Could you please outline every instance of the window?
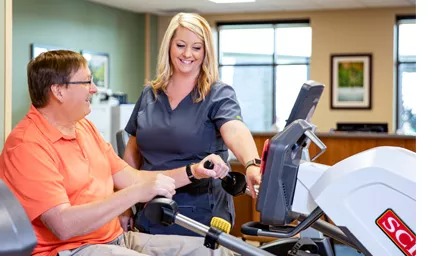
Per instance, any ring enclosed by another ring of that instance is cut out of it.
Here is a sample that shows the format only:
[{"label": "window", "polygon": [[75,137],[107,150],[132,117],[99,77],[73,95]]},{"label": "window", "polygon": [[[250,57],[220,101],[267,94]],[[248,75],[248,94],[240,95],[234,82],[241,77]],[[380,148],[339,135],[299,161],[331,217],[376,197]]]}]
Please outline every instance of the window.
[{"label": "window", "polygon": [[252,132],[259,132],[270,131],[283,128],[302,84],[309,79],[309,68],[311,52],[311,39],[312,33],[308,20],[286,22],[251,24],[227,24],[221,23],[217,24],[218,34],[218,46],[220,78],[224,82],[233,86],[240,104],[245,123]]},{"label": "window", "polygon": [[397,17],[397,52],[396,58],[397,62],[396,66],[397,82],[397,120],[397,133],[406,134],[411,134],[415,135],[416,131],[416,98],[417,94],[416,63],[416,49],[415,45],[416,37],[416,19],[415,15],[410,17]]}]

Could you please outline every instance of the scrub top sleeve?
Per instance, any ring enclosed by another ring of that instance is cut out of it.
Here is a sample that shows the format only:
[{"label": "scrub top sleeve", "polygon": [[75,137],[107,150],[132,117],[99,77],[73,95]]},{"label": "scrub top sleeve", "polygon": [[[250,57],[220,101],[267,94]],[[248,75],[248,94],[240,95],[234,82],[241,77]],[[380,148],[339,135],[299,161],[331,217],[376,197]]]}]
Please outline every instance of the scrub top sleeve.
[{"label": "scrub top sleeve", "polygon": [[140,96],[135,105],[133,111],[127,124],[124,130],[129,134],[133,136],[136,136],[137,126],[137,121],[138,113],[140,112],[141,104],[142,99],[144,94],[144,89]]},{"label": "scrub top sleeve", "polygon": [[234,90],[230,85],[222,84],[214,87],[212,91],[212,95],[211,99],[212,103],[211,105],[210,118],[215,124],[218,130],[223,124],[229,121],[234,120],[238,120],[242,121],[241,109]]}]

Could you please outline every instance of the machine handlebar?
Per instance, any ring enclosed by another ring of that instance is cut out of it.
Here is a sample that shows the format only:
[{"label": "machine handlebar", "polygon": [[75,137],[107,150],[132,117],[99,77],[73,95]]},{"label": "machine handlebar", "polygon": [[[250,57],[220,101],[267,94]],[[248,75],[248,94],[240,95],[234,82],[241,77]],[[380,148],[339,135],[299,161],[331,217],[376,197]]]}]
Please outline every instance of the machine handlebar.
[{"label": "machine handlebar", "polygon": [[144,214],[150,222],[167,226],[174,223],[192,231],[205,237],[205,246],[209,248],[217,248],[211,243],[207,243],[207,241],[217,243],[243,255],[256,256],[273,256],[273,254],[251,245],[218,229],[204,225],[183,215],[178,212],[178,208],[176,202],[170,199],[158,197],[148,202],[144,210]]}]

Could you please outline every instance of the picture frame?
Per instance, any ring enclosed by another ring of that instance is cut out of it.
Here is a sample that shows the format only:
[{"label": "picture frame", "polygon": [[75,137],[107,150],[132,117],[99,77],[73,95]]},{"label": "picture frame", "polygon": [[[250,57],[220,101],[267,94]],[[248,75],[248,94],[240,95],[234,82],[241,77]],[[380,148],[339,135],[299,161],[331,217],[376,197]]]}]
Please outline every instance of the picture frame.
[{"label": "picture frame", "polygon": [[331,109],[371,109],[372,99],[372,53],[362,53],[360,54],[332,54],[330,62],[331,70],[331,77],[330,82],[331,88]]},{"label": "picture frame", "polygon": [[83,50],[82,49],[81,53],[83,57],[87,60],[89,69],[90,69],[93,77],[93,80],[95,84],[98,88],[103,88],[108,89],[109,87],[109,54],[107,53],[96,52]]},{"label": "picture frame", "polygon": [[31,45],[31,59],[33,59],[35,58],[42,53],[45,52],[53,50],[60,50],[65,49],[65,48],[58,46],[48,45],[42,44],[38,44],[34,43],[32,44]]}]

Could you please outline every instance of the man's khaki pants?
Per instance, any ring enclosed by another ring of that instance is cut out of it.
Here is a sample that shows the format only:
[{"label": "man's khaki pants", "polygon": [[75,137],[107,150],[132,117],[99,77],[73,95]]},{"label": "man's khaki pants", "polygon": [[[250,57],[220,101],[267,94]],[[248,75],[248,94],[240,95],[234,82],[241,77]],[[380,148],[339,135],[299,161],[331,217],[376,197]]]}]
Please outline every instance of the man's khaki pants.
[{"label": "man's khaki pants", "polygon": [[86,245],[72,250],[67,250],[59,252],[58,256],[90,256],[94,255],[119,256],[139,256],[143,255],[164,256],[185,256],[208,256],[212,255],[215,256],[226,255],[224,256],[234,255],[232,252],[222,247],[218,249],[214,250],[209,249],[204,246],[204,238],[200,237],[195,237],[171,235],[153,235],[129,231],[124,233],[117,239],[107,244]]}]

